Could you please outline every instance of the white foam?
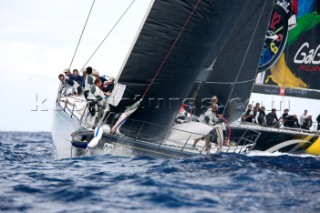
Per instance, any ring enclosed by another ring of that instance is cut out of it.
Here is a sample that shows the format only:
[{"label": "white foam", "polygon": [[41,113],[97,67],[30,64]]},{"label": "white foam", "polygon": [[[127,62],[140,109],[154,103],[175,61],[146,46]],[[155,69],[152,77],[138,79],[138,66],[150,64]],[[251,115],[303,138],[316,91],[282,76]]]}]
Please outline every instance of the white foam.
[{"label": "white foam", "polygon": [[278,152],[269,153],[271,152],[261,151],[253,150],[251,151],[246,155],[251,157],[256,156],[265,156],[270,157],[283,156],[287,155],[285,156],[303,157],[314,157],[319,158],[319,156],[316,156],[305,153],[306,154],[293,154],[280,152],[276,151]]}]

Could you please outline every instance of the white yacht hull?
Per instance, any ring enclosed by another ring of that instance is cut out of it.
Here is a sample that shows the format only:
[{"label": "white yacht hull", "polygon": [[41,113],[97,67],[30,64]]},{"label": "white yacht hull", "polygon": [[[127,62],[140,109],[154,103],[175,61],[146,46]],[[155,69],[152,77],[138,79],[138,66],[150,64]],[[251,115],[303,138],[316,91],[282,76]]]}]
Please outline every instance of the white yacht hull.
[{"label": "white yacht hull", "polygon": [[67,158],[71,157],[71,146],[72,146],[70,142],[72,138],[71,137],[71,133],[72,133],[83,128],[80,124],[76,119],[71,118],[70,114],[67,113],[60,108],[57,108],[53,115],[52,134],[54,144],[56,151],[56,157],[60,159],[63,158]]}]

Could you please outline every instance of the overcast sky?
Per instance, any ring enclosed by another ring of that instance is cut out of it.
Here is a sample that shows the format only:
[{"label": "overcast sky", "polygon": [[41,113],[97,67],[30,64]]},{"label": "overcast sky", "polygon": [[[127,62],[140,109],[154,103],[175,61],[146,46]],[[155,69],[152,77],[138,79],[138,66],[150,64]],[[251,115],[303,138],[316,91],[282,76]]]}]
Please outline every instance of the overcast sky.
[{"label": "overcast sky", "polygon": [[[69,66],[80,35],[93,0],[0,0],[0,69],[2,81],[0,85],[1,94],[0,115],[0,131],[51,131],[52,111],[58,86],[58,74]],[[131,8],[111,34],[89,64],[101,73],[116,76],[119,70],[149,5],[150,0],[136,0]],[[88,24],[72,67],[81,69],[99,44],[133,0],[96,0]]]},{"label": "overcast sky", "polygon": [[[0,0],[0,66],[1,78],[0,89],[1,93],[0,112],[0,131],[51,131],[52,113],[59,82],[57,77],[63,70],[69,66],[75,49],[93,0]],[[108,38],[89,64],[103,74],[116,76],[131,45],[151,0],[135,0],[134,4]],[[91,15],[72,68],[81,69],[99,44],[133,0],[96,0]],[[309,107],[310,113],[316,116],[320,113],[317,107],[314,111]],[[308,106],[319,105],[312,100]],[[298,103],[298,108],[295,113],[300,114],[301,110]],[[262,101],[261,94],[256,101]],[[272,102],[266,99],[265,103]]]}]

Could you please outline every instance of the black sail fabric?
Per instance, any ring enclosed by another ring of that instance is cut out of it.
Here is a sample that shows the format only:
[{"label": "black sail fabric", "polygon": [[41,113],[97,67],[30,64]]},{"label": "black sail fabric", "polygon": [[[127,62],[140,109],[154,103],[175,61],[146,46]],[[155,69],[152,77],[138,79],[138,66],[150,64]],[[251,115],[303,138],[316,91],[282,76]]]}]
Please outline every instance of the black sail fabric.
[{"label": "black sail fabric", "polygon": [[[191,98],[194,91],[198,92],[195,102],[196,113],[199,114],[209,106],[211,102],[211,98],[214,94],[218,97],[218,101],[219,106],[224,107],[220,110],[229,122],[237,120],[245,111],[251,93],[255,78],[267,27],[272,12],[273,0],[250,0],[246,5],[240,17],[237,18],[237,22],[221,52],[216,54],[212,53],[213,57],[207,61],[208,68],[202,71],[198,77],[198,80],[190,94]],[[219,50],[213,48],[213,52]],[[200,81],[201,83],[199,88]]]},{"label": "black sail fabric", "polygon": [[[169,127],[172,123],[183,101],[188,95],[192,89],[199,73],[205,68],[209,59],[213,59],[220,55],[221,50],[225,52],[234,46],[227,42],[235,43],[245,49],[259,17],[258,12],[249,11],[250,17],[244,9],[248,7],[249,0],[244,1],[234,0],[183,0],[156,0],[153,4],[139,35],[125,64],[118,78],[118,82],[127,86],[123,97],[124,97],[118,108],[131,105],[142,97],[163,62],[163,66],[146,94],[141,105],[138,110],[133,113],[130,118],[158,124]],[[247,35],[239,39],[235,35],[239,30],[241,33],[241,27],[246,27]],[[252,46],[252,51],[261,48],[262,39],[257,39]],[[252,67],[248,65],[256,65],[258,60],[254,57],[249,59],[247,67]],[[223,74],[234,76],[237,69],[228,69],[228,73]],[[265,32],[261,32],[267,28],[263,25],[259,29],[257,34],[261,35]],[[242,23],[246,20],[241,21],[244,15],[250,20],[250,24]],[[168,53],[178,36],[180,31],[181,35],[169,54]],[[240,52],[233,56],[234,58],[238,57],[244,53]],[[122,127],[122,129],[128,128],[128,121]],[[257,53],[252,53],[248,56],[252,56],[259,55]],[[250,91],[244,91],[245,95],[248,96]],[[230,60],[230,58],[222,57],[221,64],[223,59]],[[261,12],[261,7],[254,7]],[[240,45],[235,40],[245,43]],[[181,30],[185,24],[185,28],[181,33]],[[192,10],[197,6],[192,15]],[[247,79],[243,76],[240,80]],[[250,80],[254,77],[250,75]],[[225,80],[233,80],[227,79],[221,78]],[[224,49],[224,44],[227,44]],[[260,0],[259,3],[264,2]]]}]

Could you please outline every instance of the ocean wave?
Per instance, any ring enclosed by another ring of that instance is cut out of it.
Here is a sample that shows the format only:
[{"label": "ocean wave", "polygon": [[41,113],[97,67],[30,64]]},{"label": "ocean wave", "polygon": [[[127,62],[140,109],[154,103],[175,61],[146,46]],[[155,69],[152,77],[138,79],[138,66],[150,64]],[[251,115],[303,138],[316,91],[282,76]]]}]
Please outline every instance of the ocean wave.
[{"label": "ocean wave", "polygon": [[271,155],[260,153],[256,155],[222,154],[211,156],[199,156],[188,158],[177,158],[167,159],[144,156],[125,157],[108,155],[55,160],[54,150],[50,133],[26,133],[11,132],[0,134],[0,158],[1,162],[0,187],[0,211],[18,212],[268,212],[303,212],[316,212],[320,210],[319,198],[320,194],[320,166],[318,157],[285,155],[281,154]]}]

